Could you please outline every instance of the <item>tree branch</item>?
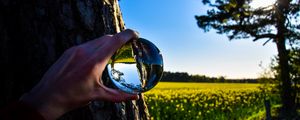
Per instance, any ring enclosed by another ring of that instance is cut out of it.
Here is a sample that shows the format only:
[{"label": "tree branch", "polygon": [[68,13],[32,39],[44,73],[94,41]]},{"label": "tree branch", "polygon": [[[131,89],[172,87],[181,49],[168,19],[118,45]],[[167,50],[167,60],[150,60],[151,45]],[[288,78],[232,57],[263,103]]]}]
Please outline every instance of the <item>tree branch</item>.
[{"label": "tree branch", "polygon": [[253,40],[254,42],[260,39],[267,38],[271,39],[275,39],[276,37],[276,35],[274,34],[263,34],[259,35],[251,35],[256,38]]}]

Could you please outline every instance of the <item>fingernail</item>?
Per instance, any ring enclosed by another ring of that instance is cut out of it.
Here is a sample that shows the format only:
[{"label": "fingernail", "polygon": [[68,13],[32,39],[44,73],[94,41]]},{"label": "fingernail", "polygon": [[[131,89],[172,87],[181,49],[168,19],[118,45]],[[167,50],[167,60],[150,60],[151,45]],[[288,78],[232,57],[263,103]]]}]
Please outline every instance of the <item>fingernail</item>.
[{"label": "fingernail", "polygon": [[140,33],[139,32],[134,30],[134,31],[136,34],[137,39],[140,35]]}]

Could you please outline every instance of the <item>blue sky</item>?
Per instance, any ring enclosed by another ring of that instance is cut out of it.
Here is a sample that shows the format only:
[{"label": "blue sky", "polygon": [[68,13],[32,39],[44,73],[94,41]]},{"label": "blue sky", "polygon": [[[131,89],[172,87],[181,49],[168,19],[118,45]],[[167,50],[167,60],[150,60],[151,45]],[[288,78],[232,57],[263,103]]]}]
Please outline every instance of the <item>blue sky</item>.
[{"label": "blue sky", "polygon": [[212,30],[206,33],[197,26],[194,16],[197,15],[201,15],[205,14],[208,8],[201,3],[202,0],[120,0],[120,5],[126,27],[136,30],[140,33],[140,37],[146,38],[156,44],[163,54],[164,60],[165,70],[175,72],[187,72],[190,74],[198,74],[217,77],[220,76],[224,76],[227,78],[257,78],[262,71],[262,68],[258,66],[262,62],[262,66],[267,66],[270,62],[272,56],[276,55],[276,46],[272,43],[268,43],[267,45],[263,46],[264,41],[253,42],[249,39],[244,39],[229,41],[226,35],[221,35]]}]

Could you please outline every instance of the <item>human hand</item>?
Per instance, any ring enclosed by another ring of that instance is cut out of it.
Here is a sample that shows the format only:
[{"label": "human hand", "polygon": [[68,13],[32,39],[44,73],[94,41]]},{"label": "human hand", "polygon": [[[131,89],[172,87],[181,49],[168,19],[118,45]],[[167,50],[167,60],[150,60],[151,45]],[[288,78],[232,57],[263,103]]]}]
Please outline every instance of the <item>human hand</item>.
[{"label": "human hand", "polygon": [[115,102],[121,102],[121,101],[138,99],[138,96],[125,93],[118,90],[113,89],[105,87],[101,82],[102,73],[111,57],[114,53],[119,48],[128,41],[133,38],[137,38],[139,36],[133,31],[128,29],[115,35],[107,35],[81,45],[73,47],[65,51],[65,52],[51,67],[45,74],[40,82],[28,93],[22,96],[20,100],[32,106],[38,110],[46,119],[55,119],[68,111],[81,106],[87,105],[91,101],[95,100],[99,100]]}]

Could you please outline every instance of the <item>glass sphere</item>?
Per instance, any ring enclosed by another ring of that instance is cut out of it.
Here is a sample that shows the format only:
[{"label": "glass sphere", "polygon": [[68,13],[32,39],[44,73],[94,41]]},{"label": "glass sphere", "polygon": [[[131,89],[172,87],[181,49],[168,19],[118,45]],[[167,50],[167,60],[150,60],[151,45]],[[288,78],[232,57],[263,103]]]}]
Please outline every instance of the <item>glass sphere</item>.
[{"label": "glass sphere", "polygon": [[108,73],[110,79],[118,89],[127,93],[134,94],[142,93],[151,89],[158,83],[162,76],[163,72],[163,59],[161,54],[158,48],[151,42],[143,38],[139,38],[131,41],[122,46],[112,57],[110,61],[107,66]]}]

